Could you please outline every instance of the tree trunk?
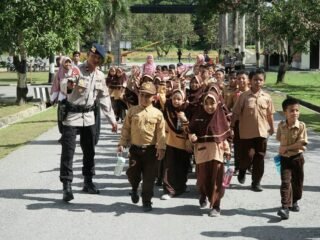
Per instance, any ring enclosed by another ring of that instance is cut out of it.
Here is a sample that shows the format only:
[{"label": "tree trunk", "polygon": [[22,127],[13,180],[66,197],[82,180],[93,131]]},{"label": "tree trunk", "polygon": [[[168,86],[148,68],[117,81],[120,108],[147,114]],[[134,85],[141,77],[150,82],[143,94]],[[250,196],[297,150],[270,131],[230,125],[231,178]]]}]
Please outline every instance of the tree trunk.
[{"label": "tree trunk", "polygon": [[159,60],[161,56],[162,58],[161,50],[157,44],[155,47],[157,53],[157,57]]},{"label": "tree trunk", "polygon": [[281,63],[280,64],[277,75],[277,79],[276,84],[282,83],[284,82],[284,78],[289,65],[287,61]]},{"label": "tree trunk", "polygon": [[49,57],[49,68],[48,83],[52,83],[54,78],[55,70],[55,56],[52,52]]},{"label": "tree trunk", "polygon": [[26,103],[27,101],[27,95],[28,91],[27,82],[27,74],[26,76],[27,68],[27,63],[26,59],[27,53],[24,44],[24,39],[23,32],[18,33],[18,39],[20,55],[21,59],[20,59],[18,55],[14,55],[14,59],[13,62],[15,66],[17,73],[17,77],[16,102],[17,104],[22,105]]},{"label": "tree trunk", "polygon": [[256,0],[257,5],[257,9],[258,8],[255,16],[256,20],[256,30],[255,41],[256,59],[256,67],[259,68],[260,66],[260,23],[261,17],[259,9],[260,9],[260,0]]},{"label": "tree trunk", "polygon": [[236,48],[238,47],[239,43],[239,23],[238,25],[239,21],[239,11],[235,10],[234,12],[233,19],[233,47]]},{"label": "tree trunk", "polygon": [[241,31],[240,38],[240,49],[242,50],[240,50],[243,57],[243,64],[245,64],[245,35],[246,37],[245,32],[245,14],[241,16],[241,24],[240,31],[241,29],[240,33]]},{"label": "tree trunk", "polygon": [[223,23],[223,31],[225,46],[227,46],[229,42],[229,38],[228,34],[229,32],[228,25],[229,27],[228,22],[228,13],[226,13],[224,14]]}]

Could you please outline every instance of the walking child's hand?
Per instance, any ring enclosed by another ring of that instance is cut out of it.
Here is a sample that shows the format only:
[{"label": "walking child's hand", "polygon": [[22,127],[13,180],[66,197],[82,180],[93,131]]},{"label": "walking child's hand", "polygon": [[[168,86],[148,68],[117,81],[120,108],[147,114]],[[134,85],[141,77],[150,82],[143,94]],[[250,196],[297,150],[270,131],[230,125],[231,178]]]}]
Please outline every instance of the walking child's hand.
[{"label": "walking child's hand", "polygon": [[112,132],[117,133],[117,123],[115,122],[116,123],[112,123]]},{"label": "walking child's hand", "polygon": [[117,150],[120,154],[121,153],[124,151],[124,147],[120,145],[119,145]]},{"label": "walking child's hand", "polygon": [[196,135],[194,134],[193,134],[189,136],[190,141],[193,143],[195,143],[197,140],[198,139]]},{"label": "walking child's hand", "polygon": [[285,146],[280,146],[279,149],[279,153],[280,155],[284,155],[287,151],[287,147]]},{"label": "walking child's hand", "polygon": [[165,150],[163,149],[157,149],[156,156],[158,160],[162,160],[164,158],[165,154]]},{"label": "walking child's hand", "polygon": [[229,153],[225,153],[224,155],[226,160],[228,161],[231,160],[231,154]]},{"label": "walking child's hand", "polygon": [[274,129],[272,128],[268,130],[269,135],[272,136],[274,133]]},{"label": "walking child's hand", "polygon": [[182,111],[178,112],[176,112],[178,118],[183,122],[184,122],[188,121],[186,117],[184,112]]}]

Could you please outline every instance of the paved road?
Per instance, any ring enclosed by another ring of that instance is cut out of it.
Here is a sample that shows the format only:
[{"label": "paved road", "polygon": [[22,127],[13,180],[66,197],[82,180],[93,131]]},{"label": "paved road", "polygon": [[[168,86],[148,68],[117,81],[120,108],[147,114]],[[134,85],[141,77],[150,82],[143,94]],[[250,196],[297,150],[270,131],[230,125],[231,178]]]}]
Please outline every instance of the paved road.
[{"label": "paved road", "polygon": [[292,213],[288,221],[280,221],[276,214],[280,201],[279,186],[280,180],[275,170],[271,157],[275,154],[277,146],[274,137],[270,137],[265,173],[262,184],[265,190],[260,193],[249,191],[250,175],[245,184],[240,186],[233,177],[231,188],[227,190],[222,202],[222,215],[218,218],[210,218],[207,214],[210,209],[199,209],[194,174],[190,174],[189,185],[192,191],[180,197],[165,201],[159,200],[162,190],[156,186],[153,202],[154,211],[147,213],[142,212],[140,204],[136,205],[132,204],[128,195],[130,188],[125,174],[119,177],[114,176],[112,172],[115,164],[115,152],[117,141],[119,136],[110,132],[110,126],[104,123],[101,138],[96,150],[96,175],[95,180],[101,191],[101,195],[89,195],[81,192],[83,178],[81,174],[82,161],[80,148],[78,142],[74,162],[75,177],[73,184],[75,199],[68,204],[64,203],[61,199],[61,184],[59,180],[59,168],[60,146],[57,142],[59,135],[56,127],[50,130],[25,146],[20,148],[5,158],[0,160],[0,240],[18,239],[120,239],[167,239],[269,239],[320,239],[320,212],[318,202],[320,198],[319,173],[320,169],[319,160],[320,140],[319,135],[310,132],[310,145],[306,154],[304,195],[302,200],[300,213]]}]

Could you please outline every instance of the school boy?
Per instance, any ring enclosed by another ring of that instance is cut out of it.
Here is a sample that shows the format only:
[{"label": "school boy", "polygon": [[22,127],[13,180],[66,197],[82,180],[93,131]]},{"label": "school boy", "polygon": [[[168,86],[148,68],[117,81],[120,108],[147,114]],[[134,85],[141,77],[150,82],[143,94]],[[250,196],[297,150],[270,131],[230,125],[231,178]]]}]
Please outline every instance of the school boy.
[{"label": "school boy", "polygon": [[296,212],[301,211],[297,201],[301,199],[303,190],[304,170],[303,171],[304,161],[303,152],[308,142],[306,127],[304,123],[298,120],[300,112],[299,111],[300,106],[298,101],[294,99],[287,99],[283,101],[282,106],[286,119],[280,122],[278,126],[276,138],[280,142],[279,153],[281,157],[281,185],[280,190],[282,207],[277,214],[283,219],[289,219],[289,210]]},{"label": "school boy", "polygon": [[152,82],[146,82],[141,85],[139,93],[139,105],[129,109],[123,124],[120,141],[118,145],[118,151],[122,152],[124,148],[130,146],[129,153],[130,151],[129,166],[127,173],[128,179],[132,187],[131,197],[132,203],[138,203],[139,200],[138,189],[141,178],[143,179],[141,197],[142,195],[143,209],[146,212],[152,210],[152,204],[151,199],[153,196],[153,189],[155,180],[157,173],[157,161],[163,159],[165,152],[165,123],[163,115],[161,111],[152,106],[152,101],[157,90]]},{"label": "school boy", "polygon": [[251,190],[259,192],[263,190],[260,184],[264,171],[264,157],[266,152],[267,142],[267,136],[274,134],[274,118],[273,120],[274,107],[270,95],[263,91],[262,88],[264,84],[266,76],[265,72],[261,69],[257,69],[251,73],[253,77],[250,79],[251,89],[245,92],[240,95],[233,109],[232,120],[232,128],[236,120],[239,120],[239,130],[241,145],[241,154],[238,179],[239,183],[243,184],[245,181],[245,177],[246,171],[252,163],[252,179]]}]

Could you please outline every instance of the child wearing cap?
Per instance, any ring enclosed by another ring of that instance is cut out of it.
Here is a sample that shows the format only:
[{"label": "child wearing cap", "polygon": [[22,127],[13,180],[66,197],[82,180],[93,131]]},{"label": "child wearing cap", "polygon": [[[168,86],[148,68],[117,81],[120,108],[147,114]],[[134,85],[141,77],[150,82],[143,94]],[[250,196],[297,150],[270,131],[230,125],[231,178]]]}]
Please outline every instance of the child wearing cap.
[{"label": "child wearing cap", "polygon": [[153,189],[155,180],[157,173],[157,161],[162,159],[164,157],[165,149],[165,123],[163,115],[161,111],[152,106],[152,102],[153,98],[156,93],[156,89],[153,83],[149,82],[146,82],[141,85],[139,93],[139,105],[133,107],[129,109],[125,118],[121,133],[121,137],[118,146],[118,152],[122,152],[125,147],[129,147],[130,156],[129,161],[129,167],[127,171],[128,179],[132,187],[131,199],[134,204],[139,202],[138,188],[141,181],[143,178],[141,197],[142,195],[143,210],[146,212],[152,210],[152,204],[151,200],[153,196]]},{"label": "child wearing cap", "polygon": [[289,210],[296,212],[300,212],[300,208],[298,202],[302,197],[303,188],[304,172],[303,168],[304,164],[304,159],[303,152],[308,142],[306,126],[303,122],[299,121],[299,102],[294,99],[287,99],[283,101],[282,106],[286,119],[280,122],[277,130],[276,139],[280,142],[279,153],[281,157],[281,185],[280,190],[282,207],[277,214],[283,219],[289,219]]}]

